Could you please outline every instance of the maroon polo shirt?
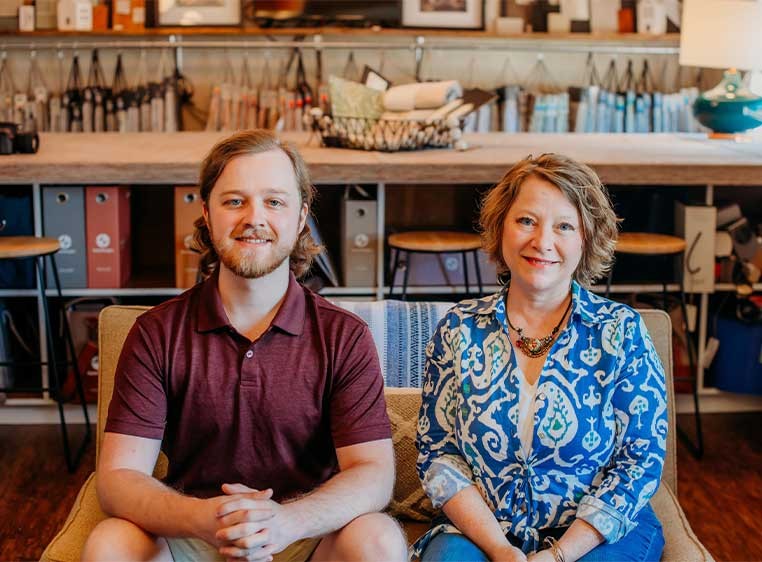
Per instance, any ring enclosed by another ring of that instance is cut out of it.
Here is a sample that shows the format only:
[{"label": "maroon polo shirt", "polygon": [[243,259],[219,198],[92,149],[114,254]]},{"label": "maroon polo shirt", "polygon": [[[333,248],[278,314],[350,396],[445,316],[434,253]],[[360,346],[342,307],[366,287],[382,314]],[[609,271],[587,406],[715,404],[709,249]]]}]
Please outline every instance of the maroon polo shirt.
[{"label": "maroon polo shirt", "polygon": [[221,495],[220,484],[240,482],[257,489],[273,488],[276,501],[311,491],[338,471],[335,448],[392,437],[383,394],[383,381],[374,342],[367,326],[359,318],[306,289],[291,276],[286,296],[269,329],[254,344],[235,330],[228,320],[217,287],[217,274],[205,282],[141,315],[129,333],[118,362],[114,390],[105,431],[163,440],[162,449],[170,461],[165,483],[192,496],[203,497]]}]

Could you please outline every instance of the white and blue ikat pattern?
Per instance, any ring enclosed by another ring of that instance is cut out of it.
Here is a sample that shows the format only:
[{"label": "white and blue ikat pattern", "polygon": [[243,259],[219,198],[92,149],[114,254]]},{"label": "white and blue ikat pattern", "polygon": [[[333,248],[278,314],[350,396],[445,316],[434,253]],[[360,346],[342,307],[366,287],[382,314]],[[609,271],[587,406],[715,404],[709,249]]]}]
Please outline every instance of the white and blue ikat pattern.
[{"label": "white and blue ikat pattern", "polygon": [[[665,456],[668,421],[664,370],[640,314],[629,307],[595,295],[574,282],[572,286],[572,312],[567,325],[550,350],[538,381],[530,455],[524,457],[517,429],[520,374],[507,328],[505,298],[507,289],[483,299],[465,301],[452,308],[440,322],[428,346],[417,439],[419,476],[435,507],[440,507],[465,487],[475,485],[504,530],[518,537],[526,554],[539,549],[539,529],[569,526],[576,517],[588,522],[610,542],[616,542],[634,528],[636,516],[658,489]],[[412,555],[419,556],[431,538],[441,532],[459,532],[452,524],[446,523],[435,526],[413,546]]]}]

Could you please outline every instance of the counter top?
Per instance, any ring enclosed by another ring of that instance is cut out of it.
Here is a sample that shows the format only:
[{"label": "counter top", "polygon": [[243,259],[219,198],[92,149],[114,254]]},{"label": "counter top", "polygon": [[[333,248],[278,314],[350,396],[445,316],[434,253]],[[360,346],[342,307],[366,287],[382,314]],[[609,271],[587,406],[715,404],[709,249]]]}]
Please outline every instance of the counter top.
[{"label": "counter top", "polygon": [[[512,164],[530,154],[538,155],[544,152],[562,153],[591,165],[606,183],[638,185],[762,185],[762,141],[742,142],[711,140],[701,134],[651,134],[647,135],[581,134],[512,134],[494,133],[465,135],[470,148],[463,152],[439,149],[412,152],[384,153],[319,147],[316,138],[304,133],[292,133],[281,136],[298,147],[309,166],[315,184],[343,183],[492,184],[499,180]],[[228,133],[185,132],[172,134],[146,133],[122,134],[41,134],[40,151],[34,155],[0,155],[0,184],[196,184],[201,160],[214,143],[224,138]]]}]

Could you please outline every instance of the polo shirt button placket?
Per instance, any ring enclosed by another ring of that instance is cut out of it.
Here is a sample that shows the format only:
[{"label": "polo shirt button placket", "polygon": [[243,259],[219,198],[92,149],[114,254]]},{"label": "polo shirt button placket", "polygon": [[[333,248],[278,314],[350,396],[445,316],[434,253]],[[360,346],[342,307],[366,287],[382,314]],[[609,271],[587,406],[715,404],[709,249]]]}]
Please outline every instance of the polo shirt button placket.
[{"label": "polo shirt button placket", "polygon": [[248,350],[245,354],[245,356],[247,359],[251,359],[253,357],[254,353],[252,350]]}]

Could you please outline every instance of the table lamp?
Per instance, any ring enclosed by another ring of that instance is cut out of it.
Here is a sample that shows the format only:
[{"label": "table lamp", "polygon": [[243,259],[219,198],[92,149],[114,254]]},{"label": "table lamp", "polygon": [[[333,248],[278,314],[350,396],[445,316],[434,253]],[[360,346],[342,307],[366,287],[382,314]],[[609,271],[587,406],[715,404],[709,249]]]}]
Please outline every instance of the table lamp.
[{"label": "table lamp", "polygon": [[762,0],[684,0],[681,30],[679,64],[689,66],[724,69],[724,77],[718,85],[698,97],[694,105],[694,114],[699,122],[713,131],[715,136],[726,137],[752,129],[762,125],[762,97],[752,92],[742,79],[741,70],[756,71],[762,69]]}]

